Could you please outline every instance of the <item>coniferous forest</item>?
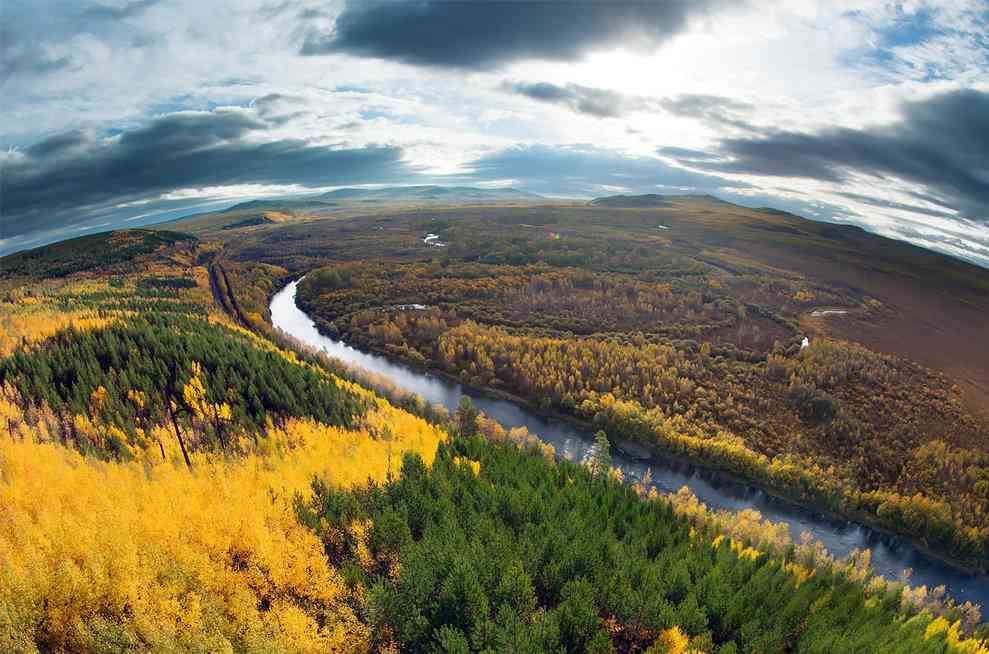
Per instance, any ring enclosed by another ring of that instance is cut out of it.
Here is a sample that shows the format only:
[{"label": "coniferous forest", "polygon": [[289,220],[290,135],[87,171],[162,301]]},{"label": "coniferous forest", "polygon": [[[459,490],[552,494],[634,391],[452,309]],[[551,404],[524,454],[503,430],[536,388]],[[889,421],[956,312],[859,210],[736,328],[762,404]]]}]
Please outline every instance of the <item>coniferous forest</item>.
[{"label": "coniferous forest", "polygon": [[667,502],[642,499],[631,487],[580,466],[553,463],[537,451],[462,435],[442,445],[430,469],[412,455],[405,459],[397,480],[342,491],[317,483],[311,500],[298,504],[300,519],[318,532],[330,559],[344,566],[351,580],[367,588],[366,605],[376,647],[448,652],[726,652],[914,653],[943,651],[929,636],[948,625],[901,617],[897,591],[869,589],[853,569],[824,572],[815,568],[812,554],[792,549],[770,556],[713,530],[697,529]]}]

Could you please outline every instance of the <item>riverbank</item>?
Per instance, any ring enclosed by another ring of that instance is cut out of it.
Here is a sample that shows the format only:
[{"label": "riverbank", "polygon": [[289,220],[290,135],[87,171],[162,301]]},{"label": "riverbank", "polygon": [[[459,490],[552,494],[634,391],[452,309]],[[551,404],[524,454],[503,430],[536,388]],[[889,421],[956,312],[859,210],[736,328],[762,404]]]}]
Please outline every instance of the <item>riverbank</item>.
[{"label": "riverbank", "polygon": [[[904,540],[923,554],[967,575],[982,576],[989,574],[989,561],[981,563],[959,559],[931,546],[910,532],[894,530],[878,521],[870,512],[842,512],[822,504],[807,501],[756,478],[744,476],[709,461],[688,457],[657,442],[646,443],[633,440],[612,438],[612,445],[628,454],[631,445],[631,456],[642,461],[655,462],[662,458],[686,466],[694,467],[718,474],[726,482],[752,486],[780,501],[802,510],[813,512],[837,524],[856,524],[863,525],[885,536]],[[447,371],[399,356],[382,348],[370,346],[358,348],[390,360],[394,360],[418,372],[432,375],[456,384],[477,394],[521,405],[531,412],[541,416],[568,423],[590,435],[600,427],[590,421],[554,408],[547,408],[523,396],[506,390],[472,384]]]},{"label": "riverbank", "polygon": [[[915,531],[899,530],[869,511],[854,510],[835,507],[754,476],[748,476],[733,468],[744,467],[740,460],[737,466],[722,465],[708,458],[692,457],[665,445],[657,435],[655,440],[648,441],[628,439],[624,441],[646,449],[651,460],[663,458],[718,474],[727,482],[750,485],[779,500],[816,513],[839,525],[851,523],[865,526],[884,536],[902,539],[924,555],[937,560],[965,574],[984,575],[989,571],[989,561],[958,557],[929,542]],[[516,404],[537,415],[568,423],[589,434],[602,427],[586,419],[553,407],[548,407],[505,389],[474,385],[461,379],[455,374],[374,345],[361,343],[359,349],[390,360],[397,361],[408,368],[461,386],[476,394]],[[832,490],[805,478],[797,480],[808,494],[830,494]],[[712,446],[709,453],[715,458],[722,453]],[[747,450],[751,456],[746,456],[754,461],[760,456],[753,451]],[[314,308],[301,301],[298,305],[304,310]],[[704,439],[695,438],[703,447],[711,444]],[[750,465],[758,465],[770,470],[765,464],[745,461]],[[615,429],[606,429],[615,441]],[[632,454],[636,458],[643,458],[640,452]],[[844,501],[856,501],[846,497]]]},{"label": "riverbank", "polygon": [[[647,471],[663,492],[674,492],[683,485],[709,506],[735,512],[750,508],[760,511],[766,519],[789,524],[793,536],[808,531],[837,557],[844,557],[856,549],[871,549],[873,568],[879,574],[895,580],[906,567],[913,570],[912,584],[932,588],[944,584],[955,598],[989,606],[989,579],[976,575],[977,567],[943,557],[923,543],[878,525],[788,497],[774,488],[701,461],[653,445],[648,449],[654,465],[642,464],[642,449],[628,458],[619,451],[615,453],[615,465],[621,466],[629,480],[641,480]],[[397,361],[392,353],[368,353],[320,334],[314,322],[295,303],[293,283],[277,293],[277,303],[271,303],[275,322],[289,334],[334,358],[362,367],[391,380],[399,387],[419,394],[430,402],[455,409],[461,393],[473,396],[478,407],[508,427],[524,425],[557,448],[558,453],[573,458],[583,457],[592,443],[592,428],[589,422],[555,410],[545,408],[507,391],[463,385],[455,375],[410,362]]]}]

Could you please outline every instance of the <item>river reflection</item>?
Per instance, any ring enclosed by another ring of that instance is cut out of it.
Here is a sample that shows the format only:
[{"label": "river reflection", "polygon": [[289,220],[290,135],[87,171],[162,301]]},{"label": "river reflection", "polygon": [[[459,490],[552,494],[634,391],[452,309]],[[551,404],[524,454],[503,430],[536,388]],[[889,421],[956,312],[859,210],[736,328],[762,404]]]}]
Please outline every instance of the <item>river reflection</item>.
[{"label": "river reflection", "polygon": [[[643,460],[614,451],[612,464],[621,468],[628,480],[641,480],[649,469],[653,485],[662,492],[674,492],[685,485],[709,507],[734,511],[749,508],[757,510],[768,520],[787,523],[795,540],[804,531],[824,543],[832,554],[841,557],[857,549],[871,549],[873,569],[885,576],[896,579],[905,568],[912,569],[911,584],[933,587],[944,585],[957,600],[989,605],[989,578],[962,573],[924,554],[905,539],[886,535],[856,523],[838,521],[771,496],[759,489],[699,467],[655,457]],[[297,282],[291,282],[273,297],[270,307],[273,326],[335,358],[384,376],[403,389],[418,394],[430,403],[441,404],[451,411],[455,410],[462,394],[469,395],[477,408],[507,428],[522,426],[554,446],[559,455],[572,460],[582,460],[593,443],[593,434],[567,422],[538,414],[517,403],[484,395],[432,374],[416,370],[378,355],[367,353],[320,334],[312,320],[295,305]]]}]

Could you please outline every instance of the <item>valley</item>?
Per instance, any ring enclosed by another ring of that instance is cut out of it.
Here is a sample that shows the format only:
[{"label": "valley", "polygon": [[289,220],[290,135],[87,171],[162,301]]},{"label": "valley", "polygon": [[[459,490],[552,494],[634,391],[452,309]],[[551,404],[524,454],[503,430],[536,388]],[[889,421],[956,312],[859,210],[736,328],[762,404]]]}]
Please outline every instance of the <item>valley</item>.
[{"label": "valley", "polygon": [[[923,552],[907,540],[815,511],[809,511],[779,497],[714,469],[701,466],[684,458],[671,458],[667,451],[654,457],[631,441],[618,441],[612,459],[628,482],[656,488],[660,493],[673,494],[685,489],[711,509],[725,511],[757,511],[763,518],[779,525],[785,525],[792,536],[803,538],[804,534],[823,544],[832,555],[845,558],[855,551],[870,550],[870,566],[878,574],[893,578],[910,568],[912,583],[933,587],[944,585],[956,599],[989,606],[989,584],[968,572],[955,569],[930,552]],[[456,376],[390,360],[382,354],[369,353],[322,335],[311,319],[296,306],[297,282],[292,282],[274,296],[271,305],[272,325],[306,344],[337,359],[384,377],[400,387],[452,412],[456,410],[462,397],[469,397],[480,412],[501,424],[524,428],[555,448],[558,456],[570,461],[582,462],[593,456],[593,427],[503,392],[461,384]]]},{"label": "valley", "polygon": [[[564,205],[379,208],[369,213],[319,216],[293,206],[264,221],[216,213],[170,224],[169,231],[135,230],[88,237],[5,258],[0,276],[2,468],[0,632],[18,651],[230,648],[245,652],[277,642],[288,651],[389,651],[469,645],[532,651],[652,651],[983,652],[980,602],[985,594],[982,560],[979,395],[951,385],[948,374],[841,338],[832,324],[851,315],[891,321],[900,310],[874,289],[830,282],[677,236],[697,200],[676,198],[673,210]],[[970,571],[950,569],[901,540],[797,507],[776,495],[894,531]],[[977,302],[981,274],[966,269],[943,278]],[[911,586],[896,578],[900,566],[918,568]],[[359,348],[329,343],[316,329]],[[948,420],[955,432],[934,434]],[[856,497],[858,514],[842,503]]]},{"label": "valley", "polygon": [[[676,199],[679,209],[620,209],[602,215],[599,208],[470,208],[376,216],[364,226],[375,237],[369,243],[352,220],[326,223],[326,241],[311,227],[305,247],[297,249],[290,228],[267,235],[262,229],[232,257],[256,257],[265,242],[268,261],[300,272],[313,266],[315,257],[336,262],[309,275],[300,290],[300,303],[323,329],[354,344],[448,373],[470,385],[508,392],[541,407],[600,424],[623,437],[673,452],[758,482],[792,498],[913,537],[923,534],[921,545],[977,567],[984,566],[986,530],[985,467],[987,422],[977,379],[951,375],[979,359],[959,354],[939,371],[911,360],[916,348],[898,346],[917,312],[948,325],[964,322],[966,332],[937,336],[975,348],[980,323],[967,315],[973,305],[986,306],[985,275],[979,269],[911,248],[905,252],[920,261],[892,262],[878,283],[856,285],[781,267],[779,262],[803,250],[802,269],[809,271],[837,234],[844,253],[846,281],[878,264],[876,239],[852,228],[835,227],[701,199]],[[934,279],[912,293],[913,308],[901,305],[900,297],[912,283],[918,267],[940,272],[940,282],[961,299],[952,304],[933,291]],[[734,248],[762,233],[786,235],[774,251],[775,267]],[[856,327],[863,322],[880,326],[890,353],[868,348],[870,332]],[[419,244],[422,234],[440,234],[450,246],[438,255]],[[679,243],[654,230],[659,221],[690,237]],[[864,336],[858,343],[841,338],[854,328]],[[402,311],[400,305],[425,305],[428,310]],[[849,313],[812,316],[819,309]],[[813,347],[799,352],[805,334]],[[924,347],[939,350],[937,337]]]}]

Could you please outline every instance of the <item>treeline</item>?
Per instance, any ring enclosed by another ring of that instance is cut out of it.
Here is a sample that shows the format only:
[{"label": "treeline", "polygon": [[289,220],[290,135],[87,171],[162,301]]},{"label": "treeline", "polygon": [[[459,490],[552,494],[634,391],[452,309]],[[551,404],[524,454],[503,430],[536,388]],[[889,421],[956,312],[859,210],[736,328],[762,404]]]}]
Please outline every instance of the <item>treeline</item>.
[{"label": "treeline", "polygon": [[[726,250],[719,247],[749,220],[737,214],[714,218],[711,211],[640,212],[597,210],[592,212],[543,210],[536,212],[517,213],[503,211],[490,215],[479,215],[460,210],[444,231],[443,240],[450,244],[443,255],[450,263],[464,261],[496,265],[522,266],[542,264],[557,267],[571,267],[608,273],[627,273],[649,281],[670,282],[687,287],[710,288],[741,303],[765,306],[781,316],[792,316],[813,305],[857,307],[865,298],[858,291],[816,283],[800,274],[766,265],[737,251]],[[434,220],[420,223],[422,231],[432,231]],[[758,239],[764,242],[769,236],[769,230],[760,229]],[[659,224],[670,226],[671,221],[677,224],[670,230],[660,229]],[[717,235],[709,242],[706,232]]]},{"label": "treeline", "polygon": [[114,266],[177,244],[196,241],[195,236],[164,230],[133,229],[89,235],[6,256],[0,259],[0,277],[33,276],[44,278],[56,278],[87,270],[106,270]]},{"label": "treeline", "polygon": [[[65,329],[31,348],[19,350],[0,362],[0,385],[17,389],[16,400],[26,408],[49,407],[55,416],[64,440],[86,448],[95,445],[83,432],[96,430],[99,449],[121,456],[126,450],[124,440],[141,440],[153,425],[170,424],[180,439],[180,424],[195,426],[198,437],[184,446],[228,448],[230,435],[244,432],[259,433],[269,420],[277,422],[287,417],[308,417],[329,425],[352,426],[364,411],[363,402],[311,367],[298,365],[274,349],[261,346],[223,326],[187,316],[153,313],[89,330]],[[81,416],[102,427],[90,429],[79,424]]]},{"label": "treeline", "polygon": [[[617,436],[662,448],[763,484],[799,501],[825,507],[841,514],[876,524],[891,531],[912,537],[969,565],[984,570],[989,553],[989,528],[984,520],[985,502],[978,495],[970,476],[958,479],[955,485],[964,487],[966,493],[960,497],[938,493],[938,488],[928,488],[911,493],[898,491],[893,487],[864,490],[854,481],[844,476],[839,468],[800,455],[784,455],[771,458],[752,450],[740,438],[724,432],[709,436],[692,432],[679,421],[668,419],[659,409],[646,410],[635,401],[622,401],[609,394],[591,396],[581,404],[577,413]],[[940,470],[944,464],[936,459],[923,464]],[[956,456],[948,450],[942,454],[950,461]],[[969,473],[981,480],[982,472]],[[983,462],[986,455],[976,455]],[[911,485],[920,480],[906,480]]]},{"label": "treeline", "polygon": [[792,550],[769,555],[740,540],[723,537],[676,514],[670,502],[641,500],[634,489],[575,464],[549,462],[540,451],[523,452],[513,445],[494,444],[477,437],[462,437],[441,446],[431,469],[414,457],[406,457],[398,480],[347,491],[316,482],[312,499],[296,503],[301,520],[319,533],[330,560],[348,571],[349,583],[369,589],[356,614],[372,626],[372,645],[382,651],[486,652],[497,651],[529,652],[822,653],[905,653],[984,652],[976,641],[962,642],[950,620],[920,613],[912,618],[901,613],[901,589],[873,583],[850,570],[830,573],[815,567],[812,554]]},{"label": "treeline", "polygon": [[319,295],[318,306],[324,316],[344,317],[356,310],[418,304],[454,311],[462,319],[479,321],[542,335],[566,334],[641,333],[672,339],[692,339],[765,354],[778,340],[796,346],[794,326],[765,309],[747,306],[724,293],[716,283],[690,278],[655,281],[650,274],[637,275],[599,272],[574,268],[555,268],[544,265],[515,266],[438,262],[397,265],[390,263],[366,262],[320,269],[309,274],[303,284],[303,298]]},{"label": "treeline", "polygon": [[[599,412],[586,409],[608,396],[631,407],[613,429],[632,432],[643,443],[670,448],[669,433],[692,437],[705,447],[681,452],[761,482],[800,500],[815,502],[849,516],[871,520],[975,565],[986,566],[989,546],[989,425],[963,408],[959,393],[944,376],[897,357],[876,353],[855,344],[820,338],[802,350],[795,344],[776,343],[765,356],[743,353],[734,347],[640,332],[605,332],[583,337],[545,328],[545,317],[524,321],[510,298],[528,293],[535,281],[548,284],[546,295],[567,294],[562,281],[593,286],[604,274],[578,271],[553,272],[537,267],[519,273],[515,292],[509,267],[420,264],[405,267],[374,264],[337,266],[317,271],[300,286],[300,302],[322,328],[350,343],[452,373],[468,384],[508,391],[541,406],[591,419]],[[613,320],[588,311],[585,320]],[[726,452],[719,434],[726,434],[733,446]],[[795,479],[791,467],[804,470]],[[787,473],[770,470],[780,464]]]},{"label": "treeline", "polygon": [[232,315],[242,320],[253,330],[259,333],[268,333],[270,329],[269,301],[271,297],[287,279],[289,275],[286,269],[271,265],[239,262],[223,259],[214,261],[210,267],[210,272],[224,308]]},{"label": "treeline", "polygon": [[161,277],[146,277],[139,279],[136,286],[138,290],[147,291],[173,290],[194,288],[198,285],[194,278],[173,276]]},{"label": "treeline", "polygon": [[[816,502],[851,516],[862,514],[892,530],[911,535],[961,559],[984,566],[989,554],[989,454],[979,440],[980,428],[949,399],[945,385],[909,383],[901,387],[895,382],[908,380],[892,358],[876,355],[856,346],[821,340],[793,360],[772,359],[760,376],[735,364],[725,367],[662,345],[631,345],[605,340],[570,340],[517,337],[469,322],[435,336],[432,363],[478,385],[503,388],[592,420],[605,419],[610,429],[643,443],[672,449],[774,487],[797,499]],[[931,436],[951,423],[956,445],[947,445]],[[602,404],[609,396],[626,409],[616,414]],[[784,366],[780,381],[773,382],[772,364]],[[691,439],[691,447],[680,447],[682,437]],[[775,434],[767,429],[776,422]]]}]

